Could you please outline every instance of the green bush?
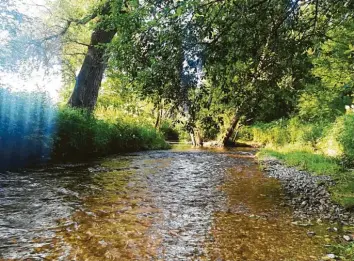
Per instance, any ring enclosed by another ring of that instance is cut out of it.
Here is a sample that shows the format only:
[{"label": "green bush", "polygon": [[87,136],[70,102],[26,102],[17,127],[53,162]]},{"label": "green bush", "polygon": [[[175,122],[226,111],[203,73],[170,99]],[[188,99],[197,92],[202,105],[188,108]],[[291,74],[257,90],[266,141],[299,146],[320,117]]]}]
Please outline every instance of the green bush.
[{"label": "green bush", "polygon": [[252,141],[261,145],[274,146],[276,147],[283,146],[290,143],[294,144],[297,143],[305,145],[309,145],[316,149],[317,149],[317,145],[328,125],[327,123],[311,123],[305,124],[301,122],[299,118],[295,117],[289,120],[282,120],[276,121],[269,123],[257,123],[251,126],[247,126],[242,128],[240,132],[240,138],[246,141]]},{"label": "green bush", "polygon": [[319,146],[324,153],[331,156],[342,157],[343,162],[347,165],[351,167],[354,163],[354,113],[348,113],[339,117],[328,127],[320,141]]},{"label": "green bush", "polygon": [[257,123],[250,127],[243,127],[240,131],[239,135],[241,139],[248,141],[252,141],[262,145],[268,145],[281,146],[288,143],[290,139],[287,129],[286,121],[282,120],[277,121],[269,123]]},{"label": "green bush", "polygon": [[300,128],[298,128],[302,131],[302,135],[300,135],[297,141],[311,146],[312,148],[317,149],[317,145],[324,133],[327,126],[326,124],[318,123],[315,123],[311,124],[304,125]]},{"label": "green bush", "polygon": [[303,126],[303,124],[299,118],[297,117],[292,117],[288,122],[287,131],[288,129],[289,135],[289,139],[290,143],[295,143],[299,141],[304,135],[304,129],[299,126]]},{"label": "green bush", "polygon": [[318,83],[316,84],[306,86],[306,91],[301,94],[298,103],[298,114],[301,119],[308,122],[317,122],[330,120],[331,121],[335,120],[335,118],[341,115],[345,112],[345,106],[349,101],[343,98],[343,90],[339,88],[330,88]]},{"label": "green bush", "polygon": [[353,165],[354,163],[354,113],[349,113],[341,117],[343,117],[343,130],[340,134],[339,132],[339,137],[338,139],[343,148],[343,152],[345,159],[349,165]]},{"label": "green bush", "polygon": [[168,147],[160,133],[156,132],[152,126],[144,125],[140,125],[137,120],[128,122],[125,120],[115,122],[98,119],[93,115],[82,110],[67,108],[59,109],[57,120],[57,133],[55,139],[53,153],[53,158],[84,158],[88,156],[99,155],[104,155],[112,153],[152,149],[164,149]]},{"label": "green bush", "polygon": [[161,132],[166,140],[174,141],[178,141],[179,139],[179,132],[175,129],[173,127],[172,128],[170,123],[165,121],[160,127],[159,131]]},{"label": "green bush", "polygon": [[253,128],[250,126],[245,126],[241,128],[240,129],[238,133],[238,137],[243,141],[247,141],[249,142],[254,140],[253,132]]}]

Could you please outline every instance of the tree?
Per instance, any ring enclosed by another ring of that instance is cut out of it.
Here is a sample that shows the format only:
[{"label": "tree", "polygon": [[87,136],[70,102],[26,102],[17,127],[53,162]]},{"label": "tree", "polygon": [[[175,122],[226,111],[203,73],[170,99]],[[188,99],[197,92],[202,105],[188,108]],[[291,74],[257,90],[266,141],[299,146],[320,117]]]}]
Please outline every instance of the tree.
[{"label": "tree", "polygon": [[123,1],[107,1],[97,8],[95,10],[92,14],[80,20],[68,20],[66,30],[68,29],[72,22],[79,24],[84,24],[94,19],[96,19],[90,42],[78,76],[76,78],[76,83],[68,104],[73,107],[85,108],[92,111],[96,104],[104,72],[107,66],[108,56],[107,51],[107,44],[110,43],[117,32],[120,24],[120,19],[116,19],[113,15],[123,16],[128,13],[130,7],[127,2],[123,3]]},{"label": "tree", "polygon": [[[294,109],[296,100],[291,96],[298,95],[308,74],[311,64],[306,52],[316,41],[320,41],[333,20],[331,15],[337,12],[342,13],[341,6],[337,1],[309,1],[305,3],[300,1],[265,1],[261,0],[247,1],[179,1],[175,3],[171,1],[160,3],[150,10],[147,21],[127,38],[117,37],[113,47],[112,69],[124,72],[145,97],[154,97],[156,105],[162,100],[172,105],[186,119],[185,126],[192,134],[199,122],[206,122],[202,117],[210,118],[210,114],[199,114],[206,103],[207,109],[214,107],[224,119],[215,121],[220,123],[219,129],[224,132],[220,140],[224,145],[231,136],[240,118],[256,118],[266,108],[269,116],[271,109],[283,112],[278,116],[286,116]],[[205,79],[211,86],[206,88],[198,76],[194,60],[200,60]],[[227,120],[231,110],[234,114]],[[286,102],[281,101],[286,94]],[[274,107],[267,105],[274,103]]]},{"label": "tree", "polygon": [[[50,41],[52,42],[43,41],[42,37],[46,34],[49,29],[45,22],[45,17],[47,13],[46,9],[40,6],[34,6],[20,0],[9,1],[7,0],[0,1],[0,37],[1,41],[0,46],[1,50],[0,57],[0,72],[16,72],[20,71],[24,74],[43,65],[51,65],[55,62],[57,62],[56,58],[59,51],[57,41]],[[23,10],[28,10],[25,14]],[[52,54],[56,52],[56,56]]]},{"label": "tree", "polygon": [[[304,71],[309,70],[309,60],[305,52],[325,35],[333,21],[333,14],[347,12],[347,8],[343,9],[341,4],[337,1],[234,1],[230,2],[220,1],[214,1],[202,9],[197,23],[201,24],[199,37],[205,45],[204,60],[204,70],[214,89],[219,89],[223,95],[218,94],[221,99],[214,99],[214,102],[222,103],[234,110],[234,114],[229,121],[229,125],[224,127],[224,133],[220,139],[220,143],[225,144],[231,136],[240,118],[244,116],[251,117],[260,113],[260,109],[265,108],[262,104],[274,104],[274,100],[277,95],[284,92],[279,88],[284,85],[285,79],[290,79],[285,87],[292,91],[288,93],[295,95],[299,88],[304,88],[300,83],[307,77]],[[285,116],[294,106],[294,102],[287,108],[281,108]],[[349,5],[351,1],[346,1],[345,5]]]}]

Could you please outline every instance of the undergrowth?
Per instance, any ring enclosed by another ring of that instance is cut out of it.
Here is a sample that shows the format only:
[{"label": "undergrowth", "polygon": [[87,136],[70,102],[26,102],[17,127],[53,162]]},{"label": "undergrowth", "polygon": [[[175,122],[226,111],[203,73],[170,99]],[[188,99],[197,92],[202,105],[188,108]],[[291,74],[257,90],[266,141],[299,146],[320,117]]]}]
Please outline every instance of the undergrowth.
[{"label": "undergrowth", "polygon": [[[335,185],[329,188],[333,200],[348,209],[354,210],[354,171],[347,169],[353,166],[354,134],[354,115],[339,117],[334,124],[309,124],[304,126],[300,124],[294,125],[285,122],[258,126],[252,127],[248,127],[246,134],[242,138],[255,143],[261,144],[264,146],[257,155],[259,159],[274,157],[280,160],[289,166],[293,166],[299,169],[308,171],[316,175],[327,175],[332,177],[336,181]],[[329,250],[342,260],[352,261],[354,254],[354,242],[331,245]]]},{"label": "undergrowth", "polygon": [[85,158],[89,156],[106,155],[116,153],[142,150],[163,149],[169,148],[162,135],[158,132],[147,122],[137,117],[119,117],[119,112],[112,112],[111,110],[101,111],[97,114],[90,114],[85,111],[71,108],[63,108],[59,110],[57,118],[57,131],[54,137],[54,142],[53,157],[61,159],[70,159]]},{"label": "undergrowth", "polygon": [[353,113],[349,113],[339,117],[333,122],[307,123],[301,122],[299,118],[293,118],[289,120],[281,120],[269,123],[256,123],[255,125],[246,127],[241,130],[241,139],[263,146],[258,155],[260,158],[272,156],[279,159],[289,166],[294,166],[302,170],[306,170],[317,175],[329,175],[336,181],[336,185],[330,188],[333,199],[342,205],[347,208],[354,208],[354,173],[351,169],[354,164],[354,117]]}]

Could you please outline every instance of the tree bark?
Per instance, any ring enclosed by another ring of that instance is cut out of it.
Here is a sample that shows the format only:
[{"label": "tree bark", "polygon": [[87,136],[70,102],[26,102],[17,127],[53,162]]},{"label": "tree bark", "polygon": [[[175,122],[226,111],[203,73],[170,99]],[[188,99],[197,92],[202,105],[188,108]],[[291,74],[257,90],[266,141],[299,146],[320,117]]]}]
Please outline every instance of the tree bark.
[{"label": "tree bark", "polygon": [[195,135],[195,144],[196,142],[195,146],[199,146],[199,147],[203,146],[203,139],[201,135],[200,136],[200,132],[198,129],[194,131]]},{"label": "tree bark", "polygon": [[111,42],[117,30],[111,30],[107,31],[102,28],[98,28],[92,33],[91,40],[89,47],[82,66],[80,72],[76,78],[76,82],[75,87],[71,96],[68,103],[71,107],[88,109],[89,111],[93,110],[97,102],[98,94],[106,67],[107,67],[108,57],[106,54],[106,44]]},{"label": "tree bark", "polygon": [[193,146],[195,147],[199,147],[203,146],[203,139],[198,129],[193,129],[190,133],[191,141]]},{"label": "tree bark", "polygon": [[155,129],[158,129],[160,125],[160,111],[158,108],[157,115],[157,116],[155,124]]},{"label": "tree bark", "polygon": [[196,146],[196,142],[194,133],[192,130],[190,133],[191,141],[193,146]]},{"label": "tree bark", "polygon": [[227,143],[234,132],[235,129],[239,121],[239,118],[238,113],[235,113],[235,114],[231,122],[230,126],[227,130],[225,134],[222,138],[220,143],[224,146],[228,145],[227,144]]}]

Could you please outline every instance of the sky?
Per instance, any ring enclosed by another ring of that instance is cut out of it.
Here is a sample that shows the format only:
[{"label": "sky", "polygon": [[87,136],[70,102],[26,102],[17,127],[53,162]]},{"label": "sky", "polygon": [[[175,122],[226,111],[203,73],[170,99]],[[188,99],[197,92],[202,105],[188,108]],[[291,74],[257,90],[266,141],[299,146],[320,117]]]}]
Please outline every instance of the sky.
[{"label": "sky", "polygon": [[[49,68],[42,66],[38,69],[34,69],[27,73],[23,74],[16,72],[0,72],[0,83],[10,89],[16,91],[35,91],[39,90],[43,91],[47,91],[52,99],[56,102],[59,100],[59,92],[62,86],[62,81],[60,64]],[[47,9],[38,7],[42,5],[44,6],[46,1],[44,0],[22,0],[22,4],[18,1],[17,5],[19,10],[26,15],[31,16],[41,16],[42,12],[43,12]],[[7,31],[0,31],[0,41],[4,42],[7,37]],[[22,65],[25,67],[30,68],[25,64]]]}]

